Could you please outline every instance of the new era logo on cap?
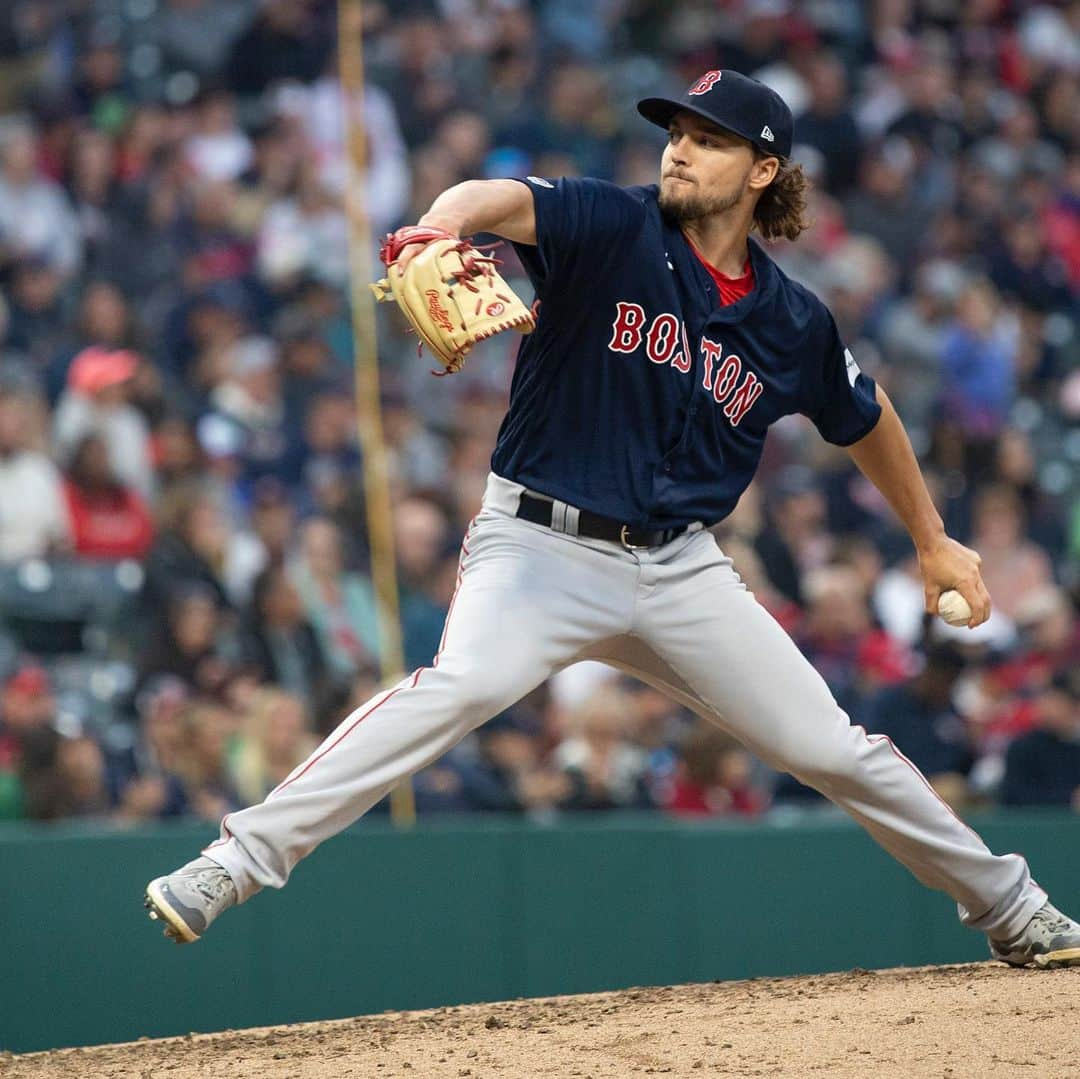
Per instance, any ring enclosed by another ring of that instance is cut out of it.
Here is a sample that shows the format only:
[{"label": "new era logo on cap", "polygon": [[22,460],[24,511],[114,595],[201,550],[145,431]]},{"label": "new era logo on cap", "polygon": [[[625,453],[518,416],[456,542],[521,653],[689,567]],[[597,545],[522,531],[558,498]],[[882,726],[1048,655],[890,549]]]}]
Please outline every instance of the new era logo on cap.
[{"label": "new era logo on cap", "polygon": [[770,142],[775,141],[774,136],[768,125],[763,127],[760,137]]}]

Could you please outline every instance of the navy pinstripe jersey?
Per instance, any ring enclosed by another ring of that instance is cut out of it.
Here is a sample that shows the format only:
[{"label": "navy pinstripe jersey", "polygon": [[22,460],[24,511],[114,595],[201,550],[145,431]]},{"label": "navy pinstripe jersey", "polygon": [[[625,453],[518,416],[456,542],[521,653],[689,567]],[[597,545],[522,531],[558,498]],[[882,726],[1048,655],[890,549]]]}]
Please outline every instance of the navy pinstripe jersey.
[{"label": "navy pinstripe jersey", "polygon": [[494,472],[531,489],[636,526],[667,529],[699,520],[711,525],[729,514],[756,471],[768,426],[787,413],[807,415],[827,441],[847,446],[870,432],[880,415],[873,384],[842,344],[832,316],[817,296],[785,275],[754,240],[748,243],[756,287],[733,305],[719,306],[716,285],[678,227],[658,211],[656,186],[623,188],[593,179],[530,179],[536,214],[537,245],[515,245],[540,301],[537,329],[520,344],[509,405],[491,461]]}]

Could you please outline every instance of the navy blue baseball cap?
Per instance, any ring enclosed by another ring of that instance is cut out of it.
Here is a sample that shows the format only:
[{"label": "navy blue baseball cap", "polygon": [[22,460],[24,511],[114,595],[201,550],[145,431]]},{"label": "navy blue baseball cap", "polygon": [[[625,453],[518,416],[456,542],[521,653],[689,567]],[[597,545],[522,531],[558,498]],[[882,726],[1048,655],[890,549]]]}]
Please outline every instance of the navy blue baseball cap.
[{"label": "navy blue baseball cap", "polygon": [[648,121],[666,129],[673,117],[679,110],[687,110],[747,140],[765,154],[785,159],[792,152],[793,120],[789,107],[776,92],[762,83],[732,70],[707,71],[679,99],[647,98],[638,102],[637,109]]}]

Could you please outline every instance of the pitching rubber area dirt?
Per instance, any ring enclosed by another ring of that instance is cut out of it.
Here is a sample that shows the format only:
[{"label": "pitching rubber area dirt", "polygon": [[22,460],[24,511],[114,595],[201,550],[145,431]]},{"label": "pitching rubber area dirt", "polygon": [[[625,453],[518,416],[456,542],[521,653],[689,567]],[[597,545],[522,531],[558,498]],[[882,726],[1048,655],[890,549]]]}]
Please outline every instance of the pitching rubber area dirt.
[{"label": "pitching rubber area dirt", "polygon": [[1045,972],[1019,971],[989,963],[669,987],[382,1014],[347,1020],[183,1037],[0,1059],[1,1079],[52,1077],[87,1079],[323,1079],[345,1077],[384,1079],[529,1079],[533,1077],[740,1076],[822,1076],[856,1079],[884,1077],[965,1079],[1080,1079],[1080,969]]}]

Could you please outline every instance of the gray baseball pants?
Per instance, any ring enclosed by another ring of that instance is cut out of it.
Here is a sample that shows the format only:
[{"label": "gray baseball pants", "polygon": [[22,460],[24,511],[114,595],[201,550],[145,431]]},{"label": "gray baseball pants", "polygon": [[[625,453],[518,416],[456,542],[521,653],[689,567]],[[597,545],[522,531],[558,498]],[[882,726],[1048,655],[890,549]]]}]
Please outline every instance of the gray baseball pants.
[{"label": "gray baseball pants", "polygon": [[262,803],[226,816],[219,839],[203,852],[230,872],[242,902],[265,886],[282,887],[296,864],[325,840],[353,823],[403,779],[430,764],[477,727],[524,696],[560,668],[582,659],[603,660],[653,685],[732,734],[764,761],[818,790],[857,820],[875,840],[925,884],[956,899],[963,923],[1002,939],[1017,934],[1046,899],[1020,855],[995,856],[934,792],[922,775],[887,739],[851,724],[816,671],[742,583],[711,533],[695,527],[662,547],[636,550],[560,532],[515,518],[521,486],[491,475],[482,507],[463,542],[458,585],[434,661],[354,710]]}]

